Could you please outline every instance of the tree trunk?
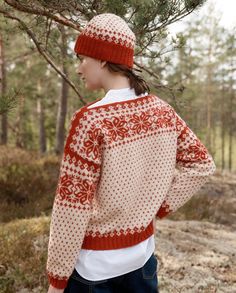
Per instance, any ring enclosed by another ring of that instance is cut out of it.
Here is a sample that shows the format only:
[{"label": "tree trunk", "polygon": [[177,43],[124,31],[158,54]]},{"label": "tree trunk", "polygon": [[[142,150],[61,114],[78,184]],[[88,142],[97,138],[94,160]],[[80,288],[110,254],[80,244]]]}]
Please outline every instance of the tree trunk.
[{"label": "tree trunk", "polygon": [[234,94],[233,89],[231,86],[230,93],[230,97],[229,110],[230,108],[229,117],[229,146],[228,159],[228,163],[229,171],[232,171],[232,160],[233,142],[233,109],[233,104]]},{"label": "tree trunk", "polygon": [[235,82],[234,77],[235,69],[234,62],[235,64],[233,50],[235,48],[234,43],[235,38],[232,38],[232,43],[230,49],[230,78],[229,82],[230,86],[230,93],[229,110],[230,108],[229,115],[229,150],[228,159],[229,171],[232,171],[232,166],[233,150],[233,146],[234,128],[234,123],[235,125],[234,116],[234,107],[235,91],[234,86]]},{"label": "tree trunk", "polygon": [[211,117],[212,112],[211,107],[212,101],[211,103],[212,88],[211,90],[212,84],[212,71],[211,66],[212,65],[208,64],[207,69],[207,86],[206,90],[207,108],[207,133],[206,138],[207,142],[207,146],[210,152],[212,152],[212,144],[211,121],[212,117]]},{"label": "tree trunk", "polygon": [[[0,36],[0,95],[3,96],[6,94],[6,66],[4,57],[4,53],[3,40],[1,33]],[[5,145],[7,144],[8,136],[8,124],[7,113],[3,113],[1,119],[1,135],[0,144]]]},{"label": "tree trunk", "polygon": [[213,77],[212,79],[213,73],[212,75],[213,71],[214,61],[212,61],[212,56],[213,48],[212,48],[214,41],[212,36],[210,33],[209,38],[209,46],[207,51],[207,55],[208,63],[206,68],[207,70],[207,86],[206,90],[207,114],[207,136],[206,134],[207,146],[208,148],[211,153],[213,152],[212,145],[212,105],[213,85]]},{"label": "tree trunk", "polygon": [[[61,93],[59,100],[56,129],[56,144],[55,151],[57,154],[61,154],[63,152],[65,135],[65,122],[67,110],[67,105],[68,93],[69,89],[68,84],[64,79],[61,79],[62,82]],[[66,62],[67,54],[67,39],[65,31],[65,29],[62,25],[60,29],[61,33],[62,44],[61,47],[61,54],[63,62],[62,66],[62,70],[65,75],[69,74],[68,73]]]},{"label": "tree trunk", "polygon": [[229,129],[229,144],[228,159],[228,166],[230,172],[232,169],[232,151],[233,135],[232,128],[232,124],[230,124]]},{"label": "tree trunk", "polygon": [[44,109],[42,101],[41,90],[41,85],[39,80],[38,85],[38,89],[37,106],[37,111],[39,123],[39,139],[40,153],[45,153],[46,151],[46,136],[45,131],[44,114]]},{"label": "tree trunk", "polygon": [[[225,112],[224,106],[225,100],[222,98],[221,99],[220,107],[221,117],[221,170],[223,171],[225,168],[225,117],[224,110]],[[224,79],[223,79],[222,96],[223,97],[225,97]]]},{"label": "tree trunk", "polygon": [[39,139],[40,153],[45,153],[46,151],[46,137],[45,132],[44,115],[44,110],[42,100],[43,99],[39,98],[37,100],[37,110],[39,122]]},{"label": "tree trunk", "polygon": [[16,141],[15,143],[17,148],[23,148],[24,146],[22,131],[22,126],[23,116],[25,104],[25,97],[22,95],[21,95],[19,100],[19,104],[18,115],[16,118],[15,124],[16,136]]},{"label": "tree trunk", "polygon": [[44,110],[43,106],[42,99],[41,97],[38,97],[37,102],[37,109],[39,125],[39,149],[40,153],[45,153],[47,149],[46,144],[46,136],[44,120]]}]

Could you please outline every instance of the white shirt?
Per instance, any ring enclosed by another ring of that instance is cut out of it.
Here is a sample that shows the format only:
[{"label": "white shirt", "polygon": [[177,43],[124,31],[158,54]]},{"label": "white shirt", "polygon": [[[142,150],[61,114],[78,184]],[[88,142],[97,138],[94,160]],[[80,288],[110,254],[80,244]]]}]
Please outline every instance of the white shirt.
[{"label": "white shirt", "polygon": [[[94,281],[107,279],[122,275],[140,268],[145,264],[155,250],[155,243],[154,234],[147,239],[136,245],[126,248],[110,250],[93,250],[81,249],[75,267],[76,271],[85,279]],[[146,93],[139,96],[136,95],[134,89],[126,88],[121,89],[113,89],[108,91],[105,96],[101,100],[94,104],[87,107],[92,108],[98,106],[115,102],[123,101],[133,99],[139,97],[149,95]]]}]

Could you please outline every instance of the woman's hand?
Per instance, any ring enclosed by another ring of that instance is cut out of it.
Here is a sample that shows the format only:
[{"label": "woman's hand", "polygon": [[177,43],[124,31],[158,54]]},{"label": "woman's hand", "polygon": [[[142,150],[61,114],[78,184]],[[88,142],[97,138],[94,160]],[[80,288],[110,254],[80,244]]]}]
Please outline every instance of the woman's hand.
[{"label": "woman's hand", "polygon": [[58,289],[54,287],[51,285],[50,285],[47,293],[63,293],[64,291],[64,289]]}]

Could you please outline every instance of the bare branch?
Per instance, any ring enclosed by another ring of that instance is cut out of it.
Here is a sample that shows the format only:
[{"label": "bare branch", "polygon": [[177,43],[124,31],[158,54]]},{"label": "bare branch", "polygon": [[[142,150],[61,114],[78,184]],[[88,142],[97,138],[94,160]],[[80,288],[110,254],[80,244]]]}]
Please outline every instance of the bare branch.
[{"label": "bare branch", "polygon": [[141,69],[145,71],[150,75],[156,78],[156,79],[160,80],[160,77],[152,71],[147,68],[144,66],[142,66],[138,63],[134,61],[134,64]]},{"label": "bare branch", "polygon": [[139,52],[138,51],[136,55],[140,55],[144,50],[148,48],[148,46],[150,46],[155,38],[155,34],[153,34],[149,39],[147,43],[143,46]]},{"label": "bare branch", "polygon": [[54,20],[56,22],[72,28],[78,31],[81,31],[80,25],[79,24],[74,22],[59,14],[52,13],[48,10],[37,7],[32,7],[27,6],[27,7],[20,4],[19,1],[13,0],[4,0],[5,3],[19,11],[25,12],[31,14],[46,16],[47,17]]},{"label": "bare branch", "polygon": [[46,51],[37,40],[33,32],[27,27],[26,23],[17,17],[1,9],[0,8],[0,13],[3,13],[5,17],[15,20],[19,22],[23,29],[28,35],[31,38],[40,54],[45,58],[45,59],[54,69],[62,78],[66,80],[66,81],[76,93],[84,106],[86,103],[80,94],[78,90],[75,86],[73,82],[71,82],[68,78],[56,65],[51,59],[48,55]]},{"label": "bare branch", "polygon": [[147,32],[151,32],[158,31],[165,27],[166,27],[171,24],[178,21],[183,18],[185,18],[185,17],[193,12],[193,10],[185,11],[185,9],[184,9],[180,12],[180,16],[179,14],[169,19],[169,18],[160,25],[161,26],[156,26],[151,29],[147,30]]},{"label": "bare branch", "polygon": [[[177,110],[179,111],[178,105],[176,99],[175,92],[178,91],[183,91],[183,87],[181,88],[176,88],[176,89],[172,87],[159,83],[153,82],[151,80],[151,85],[158,90],[163,89],[167,90],[171,96],[175,104]],[[151,76],[152,76],[157,79],[160,80],[160,77],[152,71],[147,68],[144,66],[142,66],[136,62],[134,62],[135,65],[141,69],[145,71]]]},{"label": "bare branch", "polygon": [[152,86],[155,88],[159,90],[162,89],[166,89],[169,93],[171,97],[174,102],[175,106],[175,108],[179,113],[180,111],[176,98],[175,92],[176,90],[168,86],[163,85],[161,84],[157,84],[153,82],[151,82]]},{"label": "bare branch", "polygon": [[49,37],[51,31],[52,19],[47,19],[46,29],[46,33],[45,48],[47,49]]}]

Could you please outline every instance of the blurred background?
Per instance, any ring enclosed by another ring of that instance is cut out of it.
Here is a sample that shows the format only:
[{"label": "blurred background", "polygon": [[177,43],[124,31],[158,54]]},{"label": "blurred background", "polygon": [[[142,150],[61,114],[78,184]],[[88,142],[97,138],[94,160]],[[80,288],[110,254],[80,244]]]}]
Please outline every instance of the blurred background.
[{"label": "blurred background", "polygon": [[84,25],[96,14],[107,12],[118,14],[126,20],[136,35],[135,66],[150,86],[151,92],[170,103],[206,146],[216,162],[217,170],[206,185],[184,206],[178,211],[164,220],[157,222],[157,255],[159,259],[159,276],[160,292],[236,292],[236,240],[235,236],[236,220],[236,43],[236,22],[235,18],[236,2],[232,0],[216,1],[192,0],[122,0],[50,1],[0,0],[0,292],[46,292],[47,282],[45,271],[46,254],[51,211],[57,183],[61,158],[70,120],[74,112],[87,103],[104,96],[104,91],[87,92],[76,73],[78,62],[73,51],[74,42]]}]

